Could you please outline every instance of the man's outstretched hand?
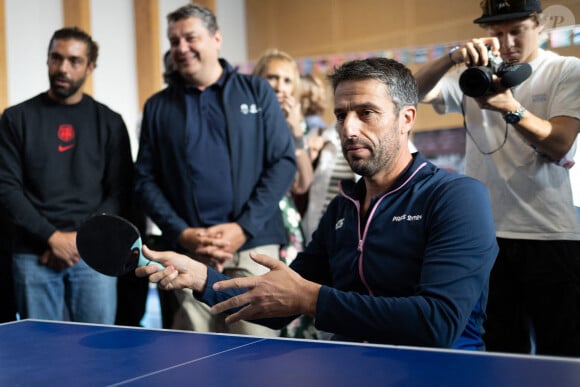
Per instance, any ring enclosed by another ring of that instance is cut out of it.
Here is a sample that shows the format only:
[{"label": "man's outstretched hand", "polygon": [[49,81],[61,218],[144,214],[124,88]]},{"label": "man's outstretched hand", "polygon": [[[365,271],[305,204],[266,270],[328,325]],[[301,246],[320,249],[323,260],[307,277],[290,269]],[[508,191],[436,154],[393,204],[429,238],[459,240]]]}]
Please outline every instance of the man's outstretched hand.
[{"label": "man's outstretched hand", "polygon": [[204,264],[192,259],[185,255],[170,251],[155,251],[143,246],[142,251],[145,257],[153,261],[161,263],[164,267],[161,271],[157,265],[150,265],[138,267],[135,271],[136,277],[149,277],[149,281],[153,283],[157,283],[161,289],[168,290],[190,288],[198,292],[204,291],[207,280],[207,268]]},{"label": "man's outstretched hand", "polygon": [[239,288],[244,288],[248,291],[215,305],[211,309],[212,313],[217,314],[232,308],[242,307],[240,310],[228,316],[226,322],[231,323],[241,320],[252,320],[264,318],[283,317],[304,314],[314,316],[316,311],[316,305],[321,285],[306,280],[282,262],[269,256],[253,252],[249,255],[254,261],[270,269],[270,272],[259,276],[241,277],[218,282],[213,285],[214,290],[218,291]]}]

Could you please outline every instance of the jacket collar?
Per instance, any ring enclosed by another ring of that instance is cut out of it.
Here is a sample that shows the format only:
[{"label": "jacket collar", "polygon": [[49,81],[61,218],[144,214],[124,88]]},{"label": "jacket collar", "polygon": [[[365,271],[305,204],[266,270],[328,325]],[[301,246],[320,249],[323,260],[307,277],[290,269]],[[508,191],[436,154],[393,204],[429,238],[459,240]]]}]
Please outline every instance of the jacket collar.
[{"label": "jacket collar", "polygon": [[[434,174],[437,169],[437,167],[424,158],[419,152],[413,154],[413,160],[409,165],[398,177],[393,185],[388,190],[378,195],[381,196],[386,193],[401,189],[408,189],[408,187],[412,186],[411,180],[414,181],[423,177]],[[340,191],[345,195],[360,200],[364,198],[366,190],[364,178],[360,178],[356,183],[350,180],[344,180],[340,182]]]}]

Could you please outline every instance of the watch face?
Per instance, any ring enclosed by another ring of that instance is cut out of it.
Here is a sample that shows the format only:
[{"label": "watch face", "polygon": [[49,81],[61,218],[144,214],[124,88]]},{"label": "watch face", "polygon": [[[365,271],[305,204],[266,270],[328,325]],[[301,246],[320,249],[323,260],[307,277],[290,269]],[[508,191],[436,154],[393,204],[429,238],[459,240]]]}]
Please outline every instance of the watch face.
[{"label": "watch face", "polygon": [[509,124],[514,124],[520,121],[521,117],[522,116],[516,113],[508,113],[504,116],[504,120]]},{"label": "watch face", "polygon": [[513,124],[517,123],[521,120],[523,115],[525,111],[525,108],[521,107],[516,111],[514,112],[509,112],[504,115],[504,120],[509,124]]}]

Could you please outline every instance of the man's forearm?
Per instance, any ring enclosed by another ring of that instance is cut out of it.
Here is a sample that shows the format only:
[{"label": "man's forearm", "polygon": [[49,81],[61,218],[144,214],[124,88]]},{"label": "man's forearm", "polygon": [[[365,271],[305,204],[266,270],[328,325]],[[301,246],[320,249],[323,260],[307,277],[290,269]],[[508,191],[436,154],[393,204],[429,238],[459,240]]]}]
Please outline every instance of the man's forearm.
[{"label": "man's forearm", "polygon": [[540,152],[544,154],[554,161],[564,158],[572,146],[580,128],[580,121],[571,117],[556,117],[550,120],[544,120],[534,115],[530,112],[526,111],[521,121],[514,126],[530,144],[531,144]]},{"label": "man's forearm", "polygon": [[426,98],[443,76],[456,64],[450,55],[447,54],[421,67],[414,75],[416,79],[418,88],[419,100],[423,102],[430,102],[430,98]]}]

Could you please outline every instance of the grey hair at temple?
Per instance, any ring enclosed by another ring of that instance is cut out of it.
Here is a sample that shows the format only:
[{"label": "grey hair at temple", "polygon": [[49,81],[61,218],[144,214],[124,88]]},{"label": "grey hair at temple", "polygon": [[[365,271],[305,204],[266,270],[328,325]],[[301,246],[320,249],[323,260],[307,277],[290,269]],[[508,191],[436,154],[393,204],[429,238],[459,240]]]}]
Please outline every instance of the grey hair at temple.
[{"label": "grey hair at temple", "polygon": [[404,65],[394,60],[386,58],[367,58],[369,59],[355,60],[347,62],[335,69],[333,73],[328,76],[334,92],[340,83],[347,81],[359,81],[373,79],[381,82],[387,86],[387,91],[391,97],[398,113],[403,106],[412,106],[417,107],[418,103],[418,91],[416,82],[411,71]]}]

